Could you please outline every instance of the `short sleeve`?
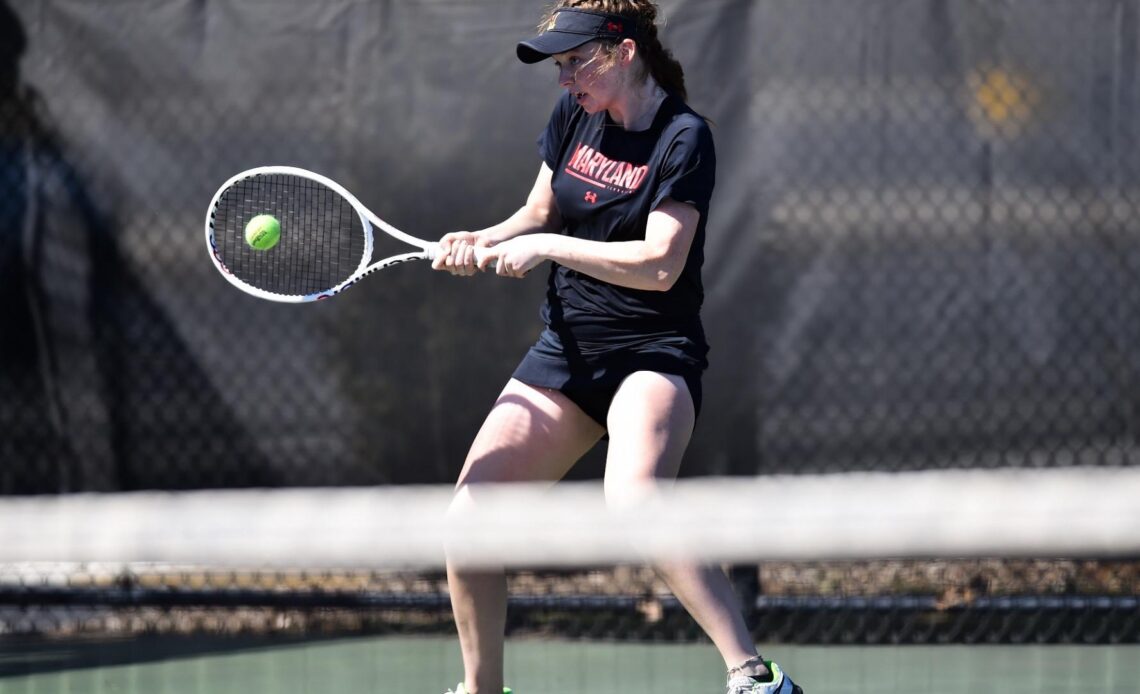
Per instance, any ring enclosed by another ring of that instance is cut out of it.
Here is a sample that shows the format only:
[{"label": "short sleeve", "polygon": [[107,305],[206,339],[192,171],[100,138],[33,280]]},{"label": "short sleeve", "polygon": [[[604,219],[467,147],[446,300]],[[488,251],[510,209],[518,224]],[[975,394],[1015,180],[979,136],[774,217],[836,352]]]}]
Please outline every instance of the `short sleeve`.
[{"label": "short sleeve", "polygon": [[538,138],[537,143],[540,155],[549,168],[556,169],[561,155],[564,142],[571,125],[573,116],[578,107],[569,93],[565,93],[556,104],[545,128]]},{"label": "short sleeve", "polygon": [[693,205],[704,215],[707,213],[715,183],[716,158],[712,135],[707,123],[694,116],[685,126],[679,129],[674,137],[668,139],[665,152],[661,160],[659,184],[652,205],[654,209],[666,198]]}]

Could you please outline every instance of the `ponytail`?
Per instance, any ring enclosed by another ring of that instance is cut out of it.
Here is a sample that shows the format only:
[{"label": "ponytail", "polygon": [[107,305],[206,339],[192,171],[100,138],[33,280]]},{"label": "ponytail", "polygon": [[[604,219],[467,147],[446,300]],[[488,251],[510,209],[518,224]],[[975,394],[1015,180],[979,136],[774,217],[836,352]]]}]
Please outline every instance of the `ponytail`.
[{"label": "ponytail", "polygon": [[687,93],[683,67],[670,51],[663,46],[658,36],[656,24],[650,20],[646,26],[639,27],[641,31],[638,43],[643,50],[649,74],[665,91],[678,97],[683,101],[687,101]]}]

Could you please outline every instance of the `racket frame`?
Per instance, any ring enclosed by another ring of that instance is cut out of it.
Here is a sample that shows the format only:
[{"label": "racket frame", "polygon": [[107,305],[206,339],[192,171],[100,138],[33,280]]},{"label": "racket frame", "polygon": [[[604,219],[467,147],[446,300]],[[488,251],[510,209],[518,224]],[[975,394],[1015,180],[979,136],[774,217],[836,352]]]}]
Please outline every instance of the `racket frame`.
[{"label": "racket frame", "polygon": [[[205,222],[205,237],[211,260],[225,279],[242,291],[258,298],[281,303],[304,303],[322,300],[336,295],[348,288],[364,277],[386,267],[410,261],[435,259],[438,249],[438,244],[415,237],[400,230],[381,219],[361,203],[352,193],[336,182],[320,174],[301,168],[289,166],[263,166],[250,169],[234,175],[221,186],[211,200]],[[236,276],[223,262],[218,251],[215,224],[218,203],[227,190],[242,180],[260,175],[290,175],[304,178],[325,186],[344,198],[357,213],[363,229],[365,242],[359,266],[349,277],[333,287],[317,292],[300,295],[290,295],[267,291],[251,285]],[[374,228],[380,228],[384,233],[421,250],[390,256],[370,264],[374,250]]]}]

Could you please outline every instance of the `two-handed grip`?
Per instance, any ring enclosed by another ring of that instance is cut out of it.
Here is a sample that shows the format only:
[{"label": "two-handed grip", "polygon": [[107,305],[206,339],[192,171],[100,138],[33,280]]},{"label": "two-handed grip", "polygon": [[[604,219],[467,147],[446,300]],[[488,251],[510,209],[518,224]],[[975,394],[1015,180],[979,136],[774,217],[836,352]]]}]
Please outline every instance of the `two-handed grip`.
[{"label": "two-handed grip", "polygon": [[[474,247],[475,259],[477,264],[481,264],[485,258],[494,257],[493,249],[481,247]],[[440,248],[439,244],[432,244],[425,249],[428,259],[434,261],[440,252]]]}]

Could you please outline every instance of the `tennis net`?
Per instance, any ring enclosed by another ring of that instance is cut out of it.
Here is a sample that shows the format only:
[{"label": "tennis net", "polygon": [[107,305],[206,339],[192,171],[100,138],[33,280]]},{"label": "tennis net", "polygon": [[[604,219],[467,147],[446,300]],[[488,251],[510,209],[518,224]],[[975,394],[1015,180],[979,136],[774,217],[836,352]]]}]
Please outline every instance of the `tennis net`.
[{"label": "tennis net", "polygon": [[953,471],[684,480],[619,509],[607,504],[601,485],[581,481],[543,488],[526,485],[486,486],[475,492],[472,512],[448,516],[452,489],[440,487],[341,488],[11,497],[0,500],[0,630],[6,633],[146,632],[453,633],[443,562],[446,554],[459,564],[508,568],[511,633],[685,641],[702,636],[650,566],[657,562],[690,559],[722,564],[730,572],[757,640],[836,643],[1049,642],[1140,642],[1140,469],[1084,469]]}]

